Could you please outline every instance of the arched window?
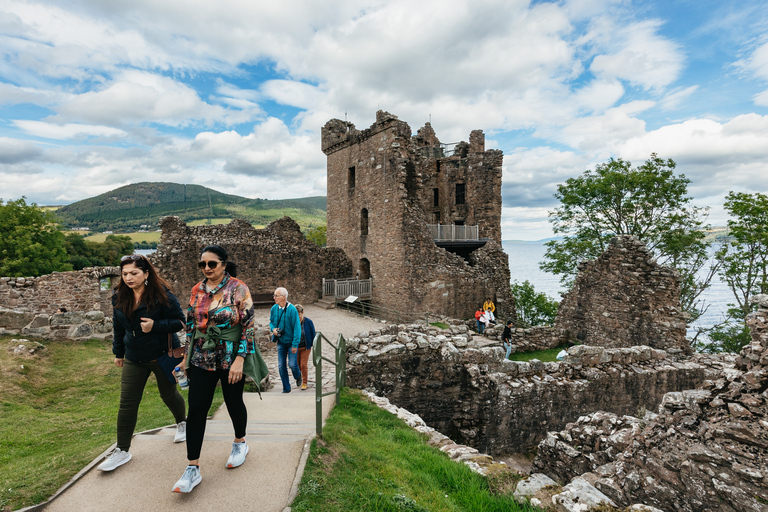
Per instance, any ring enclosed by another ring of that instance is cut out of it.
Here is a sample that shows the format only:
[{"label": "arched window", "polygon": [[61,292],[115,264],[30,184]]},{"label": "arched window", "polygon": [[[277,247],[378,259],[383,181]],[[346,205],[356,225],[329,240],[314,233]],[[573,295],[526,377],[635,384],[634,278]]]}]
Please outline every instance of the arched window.
[{"label": "arched window", "polygon": [[361,236],[368,236],[368,210],[364,207],[361,211],[360,224],[360,232]]},{"label": "arched window", "polygon": [[370,272],[370,263],[368,259],[362,258],[359,265],[359,279],[368,279],[371,277]]}]

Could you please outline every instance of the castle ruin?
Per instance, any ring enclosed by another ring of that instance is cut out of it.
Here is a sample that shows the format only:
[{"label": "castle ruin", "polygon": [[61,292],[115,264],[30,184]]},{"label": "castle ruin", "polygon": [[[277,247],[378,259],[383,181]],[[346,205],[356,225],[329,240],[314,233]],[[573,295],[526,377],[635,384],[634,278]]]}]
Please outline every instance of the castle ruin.
[{"label": "castle ruin", "polygon": [[[514,301],[511,295],[508,258],[501,248],[501,168],[503,156],[501,150],[486,150],[483,132],[477,129],[470,134],[470,143],[460,142],[452,148],[439,142],[429,122],[414,135],[409,125],[387,112],[379,111],[371,128],[360,131],[352,124],[338,119],[329,120],[322,130],[322,150],[327,156],[327,246],[341,249],[351,258],[354,274],[361,279],[373,278],[372,302],[392,309],[411,312],[428,312],[459,318],[470,318],[487,297],[494,299],[500,318],[514,315]],[[451,230],[451,236],[441,235],[442,227]]]}]

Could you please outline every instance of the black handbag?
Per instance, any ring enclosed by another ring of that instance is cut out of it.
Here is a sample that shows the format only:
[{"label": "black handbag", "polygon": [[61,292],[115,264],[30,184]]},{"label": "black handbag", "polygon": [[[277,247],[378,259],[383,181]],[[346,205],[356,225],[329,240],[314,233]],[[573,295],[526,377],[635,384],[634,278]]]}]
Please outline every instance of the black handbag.
[{"label": "black handbag", "polygon": [[173,335],[168,332],[168,346],[167,351],[160,356],[157,360],[158,363],[162,369],[169,381],[175,383],[176,379],[173,373],[174,369],[182,362],[184,354],[185,348],[181,346],[173,348],[172,344]]}]

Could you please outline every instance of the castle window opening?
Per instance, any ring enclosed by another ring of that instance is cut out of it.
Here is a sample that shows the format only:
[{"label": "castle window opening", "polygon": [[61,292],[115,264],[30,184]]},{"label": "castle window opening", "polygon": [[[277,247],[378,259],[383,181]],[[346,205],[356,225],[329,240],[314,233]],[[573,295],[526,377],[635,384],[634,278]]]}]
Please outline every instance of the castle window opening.
[{"label": "castle window opening", "polygon": [[355,166],[352,166],[348,168],[348,188],[350,189],[354,189],[355,187],[356,171]]},{"label": "castle window opening", "polygon": [[438,188],[434,188],[433,191],[433,206],[435,207],[439,207],[439,190]]},{"label": "castle window opening", "polygon": [[455,191],[455,205],[461,205],[465,204],[465,183],[457,183]]},{"label": "castle window opening", "polygon": [[370,261],[366,258],[361,258],[359,264],[359,279],[370,279]]},{"label": "castle window opening", "polygon": [[360,227],[360,232],[361,236],[368,236],[368,211],[365,207],[361,210]]}]

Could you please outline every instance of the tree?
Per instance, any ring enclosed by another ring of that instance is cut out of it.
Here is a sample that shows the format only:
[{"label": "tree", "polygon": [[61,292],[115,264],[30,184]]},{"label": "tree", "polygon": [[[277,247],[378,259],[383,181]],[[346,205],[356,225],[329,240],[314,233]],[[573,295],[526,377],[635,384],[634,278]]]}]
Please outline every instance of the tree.
[{"label": "tree", "polygon": [[132,254],[134,250],[134,245],[130,236],[122,235],[108,235],[105,242],[101,243],[85,239],[83,236],[76,233],[70,233],[66,235],[66,249],[69,256],[69,260],[75,270],[80,270],[87,267],[100,266],[108,266],[119,265],[120,259],[123,255]]},{"label": "tree", "polygon": [[327,240],[327,226],[319,226],[314,228],[311,228],[306,232],[305,237],[319,246],[322,247],[326,246]]},{"label": "tree", "polygon": [[39,276],[58,271],[72,270],[66,253],[64,236],[59,229],[55,215],[39,207],[34,203],[27,205],[26,198],[22,197],[16,201],[9,201],[3,205],[0,199],[0,275],[12,277]]},{"label": "tree", "polygon": [[728,219],[729,237],[725,245],[718,251],[716,256],[721,265],[719,273],[724,282],[729,286],[736,300],[736,304],[730,304],[729,315],[725,322],[710,333],[712,344],[709,351],[718,351],[739,352],[744,345],[750,341],[749,331],[745,322],[747,315],[755,309],[755,305],[750,302],[752,295],[768,293],[768,223],[768,196],[760,193],[749,194],[729,192],[723,207],[734,218]]},{"label": "tree", "polygon": [[526,279],[522,284],[515,280],[511,287],[512,294],[515,298],[515,305],[517,313],[517,320],[515,325],[525,327],[540,325],[553,325],[554,321],[556,317],[559,303],[544,293],[538,293],[534,290],[534,286]]},{"label": "tree", "polygon": [[[677,269],[681,276],[681,305],[694,320],[707,309],[699,296],[709,285],[717,270],[717,262],[710,262],[708,251],[710,244],[705,239],[707,209],[689,205],[691,199],[687,194],[687,187],[690,182],[684,175],[674,175],[676,164],[672,159],[664,160],[653,154],[642,166],[633,169],[628,161],[611,159],[606,163],[598,165],[594,171],[588,170],[580,177],[568,179],[565,184],[559,185],[555,196],[562,204],[549,214],[554,233],[563,236],[562,241],[555,240],[547,242],[546,261],[540,264],[542,270],[562,275],[562,282],[569,287],[575,276],[579,262],[597,258],[603,253],[614,236],[626,234],[633,235],[644,242],[660,263]],[[709,263],[710,267],[704,278],[697,278],[697,273]]]}]

